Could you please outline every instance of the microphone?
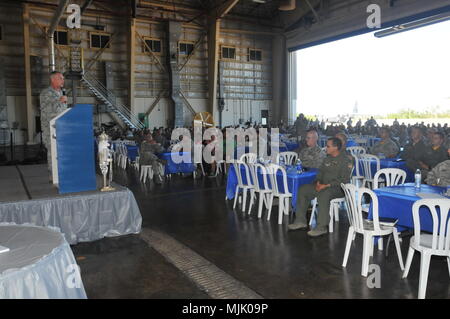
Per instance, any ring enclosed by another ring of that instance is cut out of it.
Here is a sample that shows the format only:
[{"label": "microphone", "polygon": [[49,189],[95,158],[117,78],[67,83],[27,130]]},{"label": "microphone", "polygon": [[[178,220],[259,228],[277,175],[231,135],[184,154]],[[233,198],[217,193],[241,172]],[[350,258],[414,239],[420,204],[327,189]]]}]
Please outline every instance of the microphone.
[{"label": "microphone", "polygon": [[66,96],[66,92],[65,88],[62,88],[62,95],[65,96]]}]

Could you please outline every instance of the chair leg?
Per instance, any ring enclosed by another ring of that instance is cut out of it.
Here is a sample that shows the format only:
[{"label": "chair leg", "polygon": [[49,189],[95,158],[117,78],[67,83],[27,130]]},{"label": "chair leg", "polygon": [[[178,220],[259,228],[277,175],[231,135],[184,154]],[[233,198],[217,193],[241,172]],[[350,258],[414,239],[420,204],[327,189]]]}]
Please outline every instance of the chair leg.
[{"label": "chair leg", "polygon": [[281,199],[279,199],[278,216],[278,224],[282,224],[283,215],[284,209],[284,199],[279,198]]},{"label": "chair leg", "polygon": [[450,275],[450,257],[447,257],[447,261],[449,272]]},{"label": "chair leg", "polygon": [[236,187],[234,200],[233,209],[235,209],[237,203],[238,195],[239,188],[237,187]]},{"label": "chair leg", "polygon": [[427,253],[421,253],[420,277],[419,282],[419,289],[418,298],[421,299],[425,299],[427,283],[429,268],[431,255]]},{"label": "chair leg", "polygon": [[265,200],[265,195],[264,193],[260,193],[259,199],[258,210],[258,218],[261,218],[262,214],[262,210],[263,204]]},{"label": "chair leg", "polygon": [[388,236],[385,252],[385,256],[388,257],[389,251],[389,247],[391,240],[392,234],[388,235]]},{"label": "chair leg", "polygon": [[400,246],[398,233],[396,228],[394,228],[393,231],[393,235],[396,249],[400,266],[401,270],[404,270],[404,266]]},{"label": "chair leg", "polygon": [[378,240],[378,250],[381,251],[383,250],[383,239],[381,236]]},{"label": "chair leg", "polygon": [[368,271],[369,262],[371,249],[373,238],[372,236],[365,234],[364,235],[363,253],[362,266],[362,273],[361,271],[362,276],[367,277]]},{"label": "chair leg", "polygon": [[345,251],[344,258],[342,266],[345,268],[348,260],[349,254],[351,247],[352,243],[352,239],[354,235],[354,232],[353,227],[349,227],[349,231],[348,233],[346,246]]},{"label": "chair leg", "polygon": [[339,208],[340,204],[335,204],[334,207],[334,220],[337,222],[339,222]]},{"label": "chair leg", "polygon": [[247,194],[247,190],[245,187],[243,190],[243,202],[242,211],[246,212],[245,211],[246,204]]},{"label": "chair leg", "polygon": [[334,229],[334,205],[333,203],[330,207],[330,211],[329,212],[330,216],[329,227],[329,232],[332,233],[333,233]]},{"label": "chair leg", "polygon": [[271,210],[272,210],[273,198],[274,198],[273,194],[270,194],[269,201],[269,207],[268,211],[267,220],[270,220]]},{"label": "chair leg", "polygon": [[255,190],[251,189],[250,192],[250,201],[248,213],[250,216],[251,210],[254,202],[255,196],[256,198],[256,194]]},{"label": "chair leg", "polygon": [[410,268],[414,255],[415,250],[411,247],[409,247],[406,263],[405,268],[403,272],[402,278],[406,278],[408,275]]},{"label": "chair leg", "polygon": [[289,197],[286,197],[285,201],[286,201],[284,205],[285,205],[284,207],[284,211],[285,215],[289,216],[290,208],[289,201]]}]

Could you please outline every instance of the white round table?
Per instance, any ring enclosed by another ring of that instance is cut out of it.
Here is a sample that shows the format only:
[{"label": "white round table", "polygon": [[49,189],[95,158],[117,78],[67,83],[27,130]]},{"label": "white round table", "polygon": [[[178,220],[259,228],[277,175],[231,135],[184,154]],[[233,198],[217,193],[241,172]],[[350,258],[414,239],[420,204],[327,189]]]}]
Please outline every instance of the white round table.
[{"label": "white round table", "polygon": [[0,245],[10,248],[9,252],[0,253],[0,299],[37,299],[55,298],[70,299],[87,298],[81,278],[80,271],[70,247],[63,235],[57,228],[49,227],[40,227],[26,224],[22,225],[0,223]]}]

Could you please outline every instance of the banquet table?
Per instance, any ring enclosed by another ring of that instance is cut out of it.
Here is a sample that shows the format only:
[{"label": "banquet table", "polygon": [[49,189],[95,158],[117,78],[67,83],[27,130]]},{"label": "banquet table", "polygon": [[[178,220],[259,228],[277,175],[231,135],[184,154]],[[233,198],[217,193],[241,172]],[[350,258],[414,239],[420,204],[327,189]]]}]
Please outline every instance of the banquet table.
[{"label": "banquet table", "polygon": [[80,272],[73,254],[71,248],[57,228],[47,227],[40,227],[27,224],[20,225],[0,223],[0,244],[11,250],[0,254],[0,299],[83,299],[87,298],[81,278]]},{"label": "banquet table", "polygon": [[180,152],[179,155],[181,157],[188,157],[189,161],[185,162],[183,161],[180,163],[175,163],[172,154],[176,154],[175,153],[168,152],[164,153],[156,154],[159,158],[167,161],[167,164],[165,166],[165,170],[164,174],[166,175],[178,173],[191,173],[196,170],[196,166],[192,161],[191,153],[189,152]]},{"label": "banquet table", "polygon": [[[297,193],[300,186],[306,184],[312,183],[317,175],[318,171],[317,169],[312,168],[307,171],[300,173],[293,170],[287,170],[287,179],[289,192],[293,193],[292,194],[292,206],[295,211],[296,205]],[[235,194],[235,190],[238,183],[236,173],[233,165],[229,167],[227,178],[226,195],[227,199],[233,199]],[[283,187],[281,171],[277,175],[277,181],[281,191],[284,191]],[[245,176],[245,172],[243,167],[241,167],[241,174],[243,177],[243,182],[247,183]],[[262,175],[258,173],[258,177],[262,182]],[[269,180],[269,188],[270,186],[270,178]]]},{"label": "banquet table", "polygon": [[[407,169],[406,163],[405,161],[394,158],[387,158],[383,159],[380,159],[380,169],[387,168],[397,168],[403,170],[407,173],[405,182],[407,183],[415,181],[414,180],[414,172],[412,172],[408,167]],[[371,161],[371,171],[373,176],[375,175],[376,171],[376,161],[372,160],[374,161]],[[362,162],[360,162],[359,165],[359,171],[360,175],[363,175],[364,170]],[[356,177],[356,168],[353,173]]]},{"label": "banquet table", "polygon": [[[445,187],[432,186],[424,184],[421,185],[420,189],[416,189],[413,183],[407,183],[407,184],[376,189],[373,191],[377,194],[379,207],[378,208],[380,218],[398,219],[397,225],[409,229],[413,229],[414,225],[412,211],[412,206],[417,200],[422,199],[418,194],[425,194],[440,195],[444,198],[441,194],[446,191]],[[432,232],[432,219],[428,208],[422,207],[419,212],[420,212],[421,229],[427,231]],[[372,205],[369,210],[369,214],[368,218],[372,220]]]}]

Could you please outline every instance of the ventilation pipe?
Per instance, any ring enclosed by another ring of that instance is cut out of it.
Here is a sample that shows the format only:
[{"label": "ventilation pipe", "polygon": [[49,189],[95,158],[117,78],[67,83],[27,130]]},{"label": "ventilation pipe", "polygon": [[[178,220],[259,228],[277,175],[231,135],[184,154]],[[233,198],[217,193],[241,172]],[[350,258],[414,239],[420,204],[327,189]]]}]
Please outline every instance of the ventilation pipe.
[{"label": "ventilation pipe", "polygon": [[281,1],[281,3],[278,9],[281,11],[290,11],[295,9],[296,7],[296,0],[283,0],[285,1]]},{"label": "ventilation pipe", "polygon": [[63,15],[69,0],[60,0],[60,2],[51,22],[50,26],[48,30],[47,35],[49,43],[49,68],[50,72],[56,71],[55,70],[55,54],[54,35],[54,31],[55,31],[61,17]]}]

